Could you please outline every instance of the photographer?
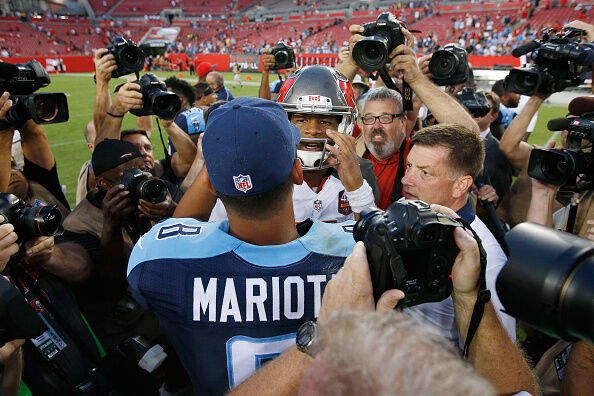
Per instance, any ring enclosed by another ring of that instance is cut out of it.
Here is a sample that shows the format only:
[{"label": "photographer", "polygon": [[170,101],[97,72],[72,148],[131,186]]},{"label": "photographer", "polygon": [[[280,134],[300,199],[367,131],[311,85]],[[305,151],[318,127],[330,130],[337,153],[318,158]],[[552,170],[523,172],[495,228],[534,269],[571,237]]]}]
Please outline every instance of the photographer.
[{"label": "photographer", "polygon": [[[18,168],[15,163],[11,163],[10,176],[10,184],[2,191],[14,194],[27,203],[35,205],[57,205],[64,219],[70,212],[70,207],[62,191],[62,187],[58,178],[56,163],[48,142],[43,126],[36,124],[32,120],[28,120],[19,127],[21,134],[21,144],[25,161],[23,169]],[[13,127],[0,131],[0,143],[5,145],[0,150],[11,152]],[[8,95],[2,97],[6,106]],[[7,161],[11,157],[5,156],[2,161]]]},{"label": "photographer", "polygon": [[[459,125],[453,124],[444,124],[426,128],[416,133],[412,140],[413,146],[407,158],[406,172],[402,180],[404,198],[421,200],[431,204],[443,205],[450,208],[469,223],[480,238],[487,254],[486,281],[487,288],[491,291],[493,304],[511,339],[515,341],[515,319],[501,312],[501,304],[495,292],[495,281],[501,269],[505,264],[507,259],[498,242],[483,222],[476,216],[468,193],[476,178],[483,168],[484,158],[484,143],[475,133]],[[443,335],[455,341],[459,335],[451,329],[454,322],[454,308],[450,299],[437,303],[422,304],[408,309],[435,325]]]},{"label": "photographer", "polygon": [[[381,193],[378,207],[384,209],[402,196],[402,187],[400,180],[404,173],[406,157],[410,148],[410,140],[407,136],[414,126],[416,120],[407,120],[400,94],[384,87],[371,90],[368,94],[361,117],[363,124],[363,144],[357,144],[357,152],[365,158],[373,162]],[[425,105],[439,123],[454,122],[466,126],[478,134],[478,127],[461,104],[442,91],[425,76],[418,65],[414,50],[414,36],[402,27],[401,32],[407,43],[399,45],[389,53],[391,76],[402,75],[420,101]],[[358,69],[352,55],[354,46],[364,38],[361,34],[365,29],[358,25],[351,25],[350,30],[352,35],[350,40],[351,60],[343,62],[341,69],[349,79],[353,78]],[[382,116],[386,120],[379,120]]]},{"label": "photographer", "polygon": [[[375,305],[372,284],[364,244],[358,243],[340,271],[327,285],[323,297],[318,319],[319,339],[314,337],[304,353],[293,347],[262,368],[232,391],[230,395],[273,394],[295,393],[298,389],[305,394],[334,394],[331,389],[341,389],[340,394],[359,394],[357,386],[369,385],[373,390],[368,393],[393,393],[396,387],[414,387],[417,381],[427,380],[425,371],[414,371],[400,378],[411,385],[391,381],[393,377],[410,366],[400,366],[401,362],[410,358],[391,359],[391,356],[401,356],[399,349],[383,352],[387,346],[367,337],[368,342],[362,341],[366,334],[353,334],[348,343],[339,345],[331,340],[328,348],[354,349],[356,359],[337,365],[325,360],[329,354],[339,354],[341,350],[326,350],[324,326],[335,328],[336,332],[349,331],[348,321],[338,323],[338,318],[347,317],[343,310],[381,313],[395,315],[391,310],[404,295],[398,290],[388,290]],[[477,332],[471,344],[469,359],[478,374],[490,382],[498,394],[513,394],[524,390],[533,395],[538,394],[529,366],[518,349],[506,334],[490,302],[485,305],[485,310]],[[472,312],[477,298],[480,267],[477,244],[468,232],[458,229],[455,233],[455,241],[460,250],[452,271],[454,288],[453,295],[457,326],[463,340],[469,325]],[[318,389],[315,385],[324,384],[327,376],[341,378],[329,389]],[[434,205],[434,210],[453,216],[452,210]],[[432,387],[413,390],[410,394],[424,394],[432,391]],[[360,351],[356,348],[365,348],[379,352]],[[363,320],[376,319],[370,313],[368,318],[361,316]],[[341,386],[352,382],[354,389]],[[362,368],[366,381],[361,382]],[[368,370],[379,364],[381,369]],[[468,378],[460,377],[458,381],[465,382]],[[355,337],[362,342],[351,342]],[[401,337],[391,337],[394,342]],[[420,360],[431,358],[418,356]],[[436,345],[427,349],[441,348]],[[385,328],[390,332],[396,329]],[[456,375],[451,372],[443,375]]]},{"label": "photographer", "polygon": [[[134,306],[135,302],[130,302],[126,296],[127,284],[125,276],[125,267],[133,245],[133,240],[146,231],[150,225],[148,221],[158,221],[168,217],[172,214],[175,207],[169,191],[162,202],[152,203],[135,195],[135,191],[126,190],[121,182],[124,171],[129,168],[143,169],[145,165],[143,157],[134,144],[126,141],[108,139],[98,144],[93,153],[92,161],[98,187],[91,191],[64,221],[65,234],[60,238],[59,248],[65,241],[85,250],[86,255],[81,262],[88,266],[89,272],[83,283],[75,288],[76,295],[82,310],[104,345],[111,348],[128,337],[140,334],[150,339],[154,338],[157,324],[153,317]],[[136,134],[141,136],[148,141],[144,135]]]},{"label": "photographer", "polygon": [[[159,161],[155,165],[150,171],[156,177],[163,177],[169,175],[168,179],[173,182],[177,182],[177,178],[185,177],[194,159],[196,148],[189,136],[174,123],[163,120],[162,124],[172,143],[179,150],[171,155],[171,167],[168,166],[166,159]],[[144,104],[143,96],[139,91],[141,86],[131,80],[119,89],[117,94],[107,113],[107,116],[97,134],[95,141],[96,145],[105,139],[119,139],[121,134],[121,129],[123,116],[131,110],[138,109],[142,109]],[[152,158],[152,149],[150,155]]]},{"label": "photographer", "polygon": [[199,82],[193,86],[193,90],[194,88],[195,100],[193,106],[201,108],[205,111],[208,107],[217,101],[217,95],[207,83],[203,82]]}]

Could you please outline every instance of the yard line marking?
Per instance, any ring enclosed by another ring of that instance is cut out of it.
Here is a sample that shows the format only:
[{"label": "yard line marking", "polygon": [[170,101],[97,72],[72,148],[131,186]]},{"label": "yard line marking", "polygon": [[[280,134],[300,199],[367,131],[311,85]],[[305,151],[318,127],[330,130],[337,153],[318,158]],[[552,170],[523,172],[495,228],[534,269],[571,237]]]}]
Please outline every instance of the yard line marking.
[{"label": "yard line marking", "polygon": [[50,148],[53,147],[63,146],[72,144],[86,142],[84,139],[82,140],[76,140],[64,142],[57,143],[51,144],[49,146]]}]

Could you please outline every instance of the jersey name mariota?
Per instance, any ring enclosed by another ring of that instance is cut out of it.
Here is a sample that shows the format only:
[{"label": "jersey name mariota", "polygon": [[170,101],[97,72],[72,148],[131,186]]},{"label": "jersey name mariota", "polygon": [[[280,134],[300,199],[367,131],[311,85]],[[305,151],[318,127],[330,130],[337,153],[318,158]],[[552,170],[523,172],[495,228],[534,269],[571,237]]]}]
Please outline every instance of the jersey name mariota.
[{"label": "jersey name mariota", "polygon": [[339,269],[355,243],[352,235],[353,223],[329,224],[315,221],[305,236],[284,245],[258,246],[245,243],[228,234],[228,222],[206,223],[191,219],[169,219],[156,225],[138,241],[132,253],[128,268],[128,280],[132,294],[139,302],[157,314],[163,331],[167,334],[192,380],[196,394],[221,394],[243,381],[264,363],[294,345],[295,332],[302,323],[318,316],[325,285]]}]

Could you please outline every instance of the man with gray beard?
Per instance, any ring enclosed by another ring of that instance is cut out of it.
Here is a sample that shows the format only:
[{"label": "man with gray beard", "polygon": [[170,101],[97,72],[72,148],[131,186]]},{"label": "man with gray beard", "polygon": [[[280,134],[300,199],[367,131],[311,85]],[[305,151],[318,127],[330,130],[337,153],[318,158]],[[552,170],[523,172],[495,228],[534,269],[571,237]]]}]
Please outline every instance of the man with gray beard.
[{"label": "man with gray beard", "polygon": [[[380,188],[380,198],[376,205],[385,211],[390,204],[402,197],[402,185],[401,180],[406,170],[406,158],[410,149],[410,131],[407,130],[406,113],[403,108],[401,95],[397,91],[382,87],[373,90],[368,94],[362,114],[361,119],[363,126],[363,137],[365,145],[365,151],[362,157],[371,160],[374,166],[374,173],[378,180]],[[424,99],[419,96],[435,117],[438,122],[456,122],[467,125],[474,132],[478,131],[478,127],[465,110],[453,99],[446,95],[442,97],[438,88],[429,81],[420,91],[424,90],[431,92],[436,88],[439,98],[439,102],[430,96]]]}]

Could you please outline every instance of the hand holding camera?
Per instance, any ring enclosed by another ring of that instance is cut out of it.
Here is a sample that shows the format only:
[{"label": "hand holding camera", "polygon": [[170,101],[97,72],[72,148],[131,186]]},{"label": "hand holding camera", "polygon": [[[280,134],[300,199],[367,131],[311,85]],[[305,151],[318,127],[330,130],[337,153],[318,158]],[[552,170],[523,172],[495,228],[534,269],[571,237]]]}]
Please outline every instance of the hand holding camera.
[{"label": "hand holding camera", "polygon": [[132,110],[137,109],[142,109],[144,105],[142,93],[140,91],[140,86],[135,79],[131,78],[127,82],[118,89],[117,94],[111,106],[110,111],[113,114],[117,116],[123,115]]},{"label": "hand holding camera", "polygon": [[282,41],[279,41],[272,50],[270,54],[274,56],[275,62],[274,66],[270,67],[270,70],[276,70],[293,68],[295,64],[295,55],[293,49]]},{"label": "hand holding camera", "polygon": [[109,53],[107,48],[101,48],[96,51],[94,56],[95,74],[97,83],[108,83],[112,76],[112,74],[118,67],[115,57],[110,53]]},{"label": "hand holding camera", "polygon": [[4,217],[0,215],[0,272],[4,270],[11,257],[19,251],[19,247],[17,243],[18,236],[14,231],[14,226],[6,221]]},{"label": "hand holding camera", "polygon": [[[385,212],[378,209],[370,209],[362,212],[353,233],[356,240],[364,242],[367,249],[374,296],[377,301],[386,290],[397,289],[404,291],[405,297],[399,302],[398,307],[407,307],[429,302],[438,302],[448,298],[454,290],[466,296],[473,294],[476,300],[479,275],[486,265],[486,257],[481,257],[478,253],[477,242],[471,237],[469,242],[465,236],[465,226],[457,219],[457,215],[449,209],[435,205],[431,206],[421,201],[404,200],[393,203]],[[452,284],[452,277],[456,280],[456,284]]]}]

